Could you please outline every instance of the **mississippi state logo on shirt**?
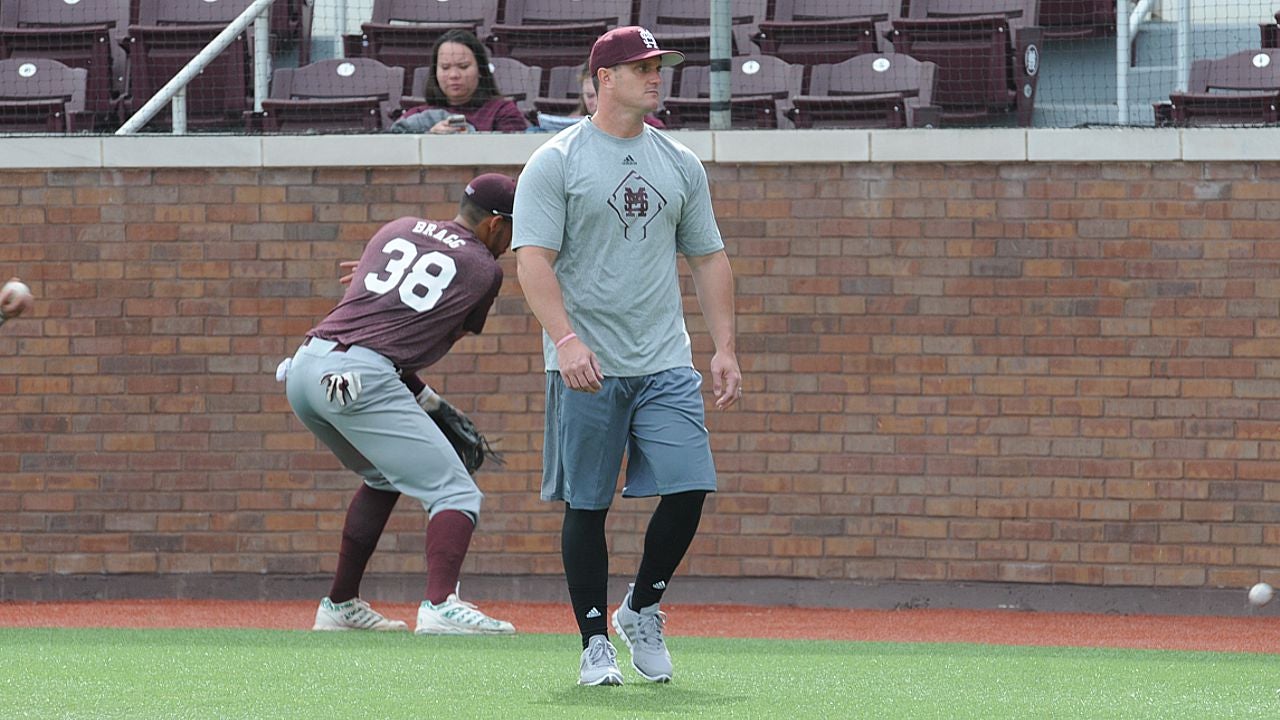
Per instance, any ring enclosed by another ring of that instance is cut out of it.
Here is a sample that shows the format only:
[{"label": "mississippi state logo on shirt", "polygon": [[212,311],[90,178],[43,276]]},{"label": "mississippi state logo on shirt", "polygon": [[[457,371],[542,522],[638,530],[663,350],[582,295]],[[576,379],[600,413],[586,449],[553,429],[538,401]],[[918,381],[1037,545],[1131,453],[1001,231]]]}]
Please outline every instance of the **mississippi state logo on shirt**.
[{"label": "mississippi state logo on shirt", "polygon": [[634,170],[629,172],[610,197],[608,203],[624,227],[624,237],[628,240],[644,240],[647,236],[647,226],[658,216],[668,203],[663,195],[650,183]]}]

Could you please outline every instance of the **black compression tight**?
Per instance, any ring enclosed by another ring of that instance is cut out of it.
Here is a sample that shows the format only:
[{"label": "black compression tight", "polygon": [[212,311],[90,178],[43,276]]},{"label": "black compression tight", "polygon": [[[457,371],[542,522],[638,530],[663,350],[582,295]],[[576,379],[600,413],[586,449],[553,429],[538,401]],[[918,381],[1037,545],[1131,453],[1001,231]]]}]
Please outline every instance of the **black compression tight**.
[{"label": "black compression tight", "polygon": [[659,602],[676,569],[684,557],[697,531],[706,494],[706,491],[692,491],[663,496],[651,519],[646,532],[644,551],[632,593],[631,609],[636,610]]},{"label": "black compression tight", "polygon": [[608,510],[574,510],[566,504],[562,533],[562,556],[570,598],[585,648],[591,635],[607,635],[608,597],[608,554],[605,533],[605,522]]}]

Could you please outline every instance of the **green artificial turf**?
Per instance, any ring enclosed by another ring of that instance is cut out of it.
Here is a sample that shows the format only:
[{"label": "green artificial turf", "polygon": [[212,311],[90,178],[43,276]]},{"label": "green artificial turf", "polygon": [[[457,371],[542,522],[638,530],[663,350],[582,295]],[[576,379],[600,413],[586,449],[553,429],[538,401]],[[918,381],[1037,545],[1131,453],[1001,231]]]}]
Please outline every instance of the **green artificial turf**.
[{"label": "green artificial turf", "polygon": [[668,685],[647,684],[628,665],[625,647],[619,653],[626,681],[624,687],[577,688],[578,639],[568,635],[524,635],[502,638],[425,638],[409,634],[315,633],[297,631],[0,629],[0,717],[7,719],[247,719],[353,720],[414,718],[522,720],[536,718],[763,718],[790,720],[824,718],[1273,718],[1280,714],[1280,668],[1272,655],[1019,647],[952,644],[910,644],[672,638],[669,642],[676,661],[676,680]]}]

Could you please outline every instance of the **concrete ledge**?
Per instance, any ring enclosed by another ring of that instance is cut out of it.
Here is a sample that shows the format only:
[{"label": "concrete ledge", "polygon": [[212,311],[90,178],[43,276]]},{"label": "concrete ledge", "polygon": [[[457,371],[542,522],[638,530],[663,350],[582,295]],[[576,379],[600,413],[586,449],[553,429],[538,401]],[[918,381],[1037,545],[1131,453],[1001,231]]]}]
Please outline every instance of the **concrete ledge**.
[{"label": "concrete ledge", "polygon": [[[1258,613],[1247,604],[1246,589],[1114,587],[996,583],[867,583],[831,580],[764,578],[677,578],[664,600],[673,604],[718,604],[900,610],[923,609],[976,609],[1134,615],[1248,616]],[[185,575],[0,575],[0,601],[76,601],[118,599],[190,599],[319,600],[329,589],[330,576],[292,576],[249,574]],[[563,578],[556,576],[492,576],[464,575],[465,596],[477,599],[536,602],[569,602]],[[418,602],[422,597],[424,578],[416,574],[379,574],[366,576],[361,594],[386,602]],[[630,578],[614,577],[609,584],[619,598]]]},{"label": "concrete ledge", "polygon": [[108,168],[164,167],[173,168],[236,167],[254,167],[263,164],[261,139],[242,136],[226,136],[210,137],[169,135],[149,137],[132,136],[102,138],[101,166]]},{"label": "concrete ledge", "polygon": [[1177,131],[1160,131],[1149,129],[1098,128],[1094,129],[1048,129],[1027,131],[1027,159],[1032,162],[1178,161],[1182,158],[1181,133]]},{"label": "concrete ledge", "polygon": [[102,137],[43,137],[0,137],[0,169],[35,169],[96,168],[102,166]]},{"label": "concrete ledge", "polygon": [[265,167],[382,167],[419,166],[422,162],[418,135],[387,134],[383,135],[323,136],[279,136],[255,138],[261,145],[261,165]]},{"label": "concrete ledge", "polygon": [[1017,162],[1026,160],[1026,131],[1018,129],[907,129],[891,131],[872,131],[871,136],[871,160],[875,162]]},{"label": "concrete ledge", "polygon": [[500,166],[523,165],[538,147],[553,136],[548,133],[516,134],[436,135],[419,135],[401,136],[415,139],[419,145],[419,154],[425,166]]},{"label": "concrete ledge", "polygon": [[[741,131],[711,133],[714,137],[714,157],[717,162],[777,164],[790,163],[866,162],[871,159],[870,140],[873,132],[868,130],[800,130],[783,132],[763,130],[745,130]],[[687,134],[678,132],[675,136],[683,142]]]},{"label": "concrete ledge", "polygon": [[[745,164],[896,162],[964,162],[969,163],[1074,162],[1280,161],[1280,128],[1201,129],[1103,128],[1077,129],[974,129],[735,131],[677,131],[672,134],[708,163]],[[504,166],[521,165],[549,137],[548,133],[445,136],[413,135],[217,136],[0,136],[0,169],[52,169],[148,167],[327,167]]]},{"label": "concrete ledge", "polygon": [[1182,131],[1182,159],[1193,161],[1272,161],[1280,159],[1280,128],[1243,128],[1239,129],[1197,128]]}]

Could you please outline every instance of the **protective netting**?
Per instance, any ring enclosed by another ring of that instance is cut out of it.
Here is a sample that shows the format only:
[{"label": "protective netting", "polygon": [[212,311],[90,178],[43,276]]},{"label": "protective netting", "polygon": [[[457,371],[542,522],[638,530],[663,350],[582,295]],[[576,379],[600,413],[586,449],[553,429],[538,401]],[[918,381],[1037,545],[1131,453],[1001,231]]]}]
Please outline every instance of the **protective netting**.
[{"label": "protective netting", "polygon": [[[595,38],[611,27],[639,23],[661,47],[685,53],[685,64],[664,71],[664,100],[649,121],[673,129],[709,127],[713,106],[711,47],[730,47],[730,114],[734,128],[1006,126],[1067,127],[1109,124],[1142,126],[1249,125],[1280,122],[1279,0],[1122,0],[1121,16],[1112,0],[361,0],[0,0],[0,132],[116,132],[210,43],[222,35],[226,45],[191,81],[176,103],[164,103],[141,129],[260,133],[518,131],[561,128],[592,108],[581,70]],[[245,18],[238,33],[222,32],[250,8],[264,8],[269,32]],[[712,16],[728,19],[713,30]]]}]

